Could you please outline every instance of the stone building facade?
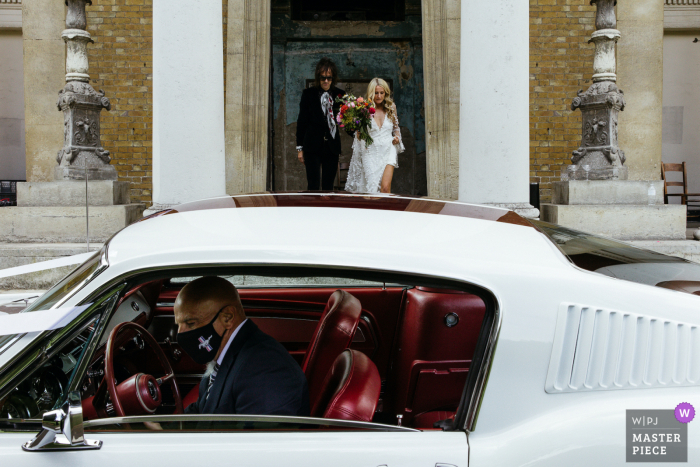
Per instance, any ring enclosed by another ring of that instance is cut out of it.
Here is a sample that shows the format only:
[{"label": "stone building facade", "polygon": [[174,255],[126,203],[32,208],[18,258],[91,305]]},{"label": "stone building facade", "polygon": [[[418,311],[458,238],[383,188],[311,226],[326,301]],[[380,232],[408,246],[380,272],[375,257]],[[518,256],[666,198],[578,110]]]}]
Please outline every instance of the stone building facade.
[{"label": "stone building facade", "polygon": [[[102,143],[111,153],[121,181],[130,181],[132,200],[151,203],[153,195],[152,151],[153,133],[153,0],[93,0],[88,9],[88,29],[96,43],[89,45],[91,85],[104,91],[112,102],[112,111],[102,111]],[[530,181],[540,183],[542,201],[550,200],[552,184],[579,144],[580,113],[571,111],[570,102],[578,90],[589,87],[594,45],[586,43],[594,27],[594,7],[586,0],[529,0],[530,72]],[[435,86],[425,91],[423,108],[414,109],[426,123],[424,160],[428,195],[453,199],[458,197],[459,149],[459,40],[460,2],[456,0],[399,1],[410,15],[422,17],[422,35],[430,34],[432,60],[424,66],[424,82]],[[618,6],[619,26],[624,35],[618,47],[629,52],[618,55],[619,86],[627,92],[629,108],[621,116],[620,139],[628,154],[631,178],[641,179],[657,176],[661,154],[661,100],[664,17],[662,2],[621,0]],[[54,107],[56,92],[63,86],[64,42],[60,39],[64,10],[61,0],[23,0],[24,78],[42,76],[24,83],[27,114],[26,171],[28,180],[47,180],[61,139],[61,117]],[[250,51],[274,47],[268,35],[271,15],[284,15],[289,1],[254,2],[241,0],[222,0],[225,92],[240,94],[226,96],[227,118],[239,114],[253,122],[267,117],[267,103],[250,105],[243,102],[247,84],[263,81],[270,71],[269,54],[256,55]],[[226,189],[230,192],[277,188],[270,185],[272,176],[255,179],[261,151],[266,159],[279,149],[263,136],[245,132],[245,122],[228,122],[226,129],[227,174]],[[698,0],[666,0],[667,36],[669,32],[669,17],[692,16]],[[634,64],[641,55],[652,72],[640,77]],[[243,67],[256,76],[230,78],[231,69],[240,74]],[[676,26],[674,31],[692,35],[695,26],[686,24],[683,29]],[[652,90],[635,100],[629,97],[644,87]],[[2,0],[0,4],[20,4],[22,0]],[[252,47],[250,40],[269,42]],[[231,10],[238,16],[228,25]],[[244,179],[233,177],[233,173],[248,174]],[[635,44],[644,44],[645,50],[635,49]],[[231,29],[241,33],[228,38]]]}]

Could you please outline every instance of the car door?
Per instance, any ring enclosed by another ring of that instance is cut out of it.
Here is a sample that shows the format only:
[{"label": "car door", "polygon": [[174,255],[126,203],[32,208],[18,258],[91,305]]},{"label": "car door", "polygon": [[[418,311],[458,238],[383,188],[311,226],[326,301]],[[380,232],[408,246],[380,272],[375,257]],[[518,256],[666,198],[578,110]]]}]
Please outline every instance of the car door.
[{"label": "car door", "polygon": [[468,467],[468,453],[467,435],[463,432],[423,431],[402,431],[380,432],[372,430],[348,431],[321,431],[277,432],[269,430],[238,432],[187,432],[129,431],[95,432],[88,428],[85,438],[102,440],[102,447],[96,450],[39,452],[25,452],[20,447],[34,435],[30,432],[16,433],[0,433],[0,455],[4,465],[16,467],[70,465],[76,467],[122,467],[126,465],[158,465],[201,466],[228,464],[242,467],[249,466],[300,466],[374,467],[379,466],[423,467],[446,466]]}]

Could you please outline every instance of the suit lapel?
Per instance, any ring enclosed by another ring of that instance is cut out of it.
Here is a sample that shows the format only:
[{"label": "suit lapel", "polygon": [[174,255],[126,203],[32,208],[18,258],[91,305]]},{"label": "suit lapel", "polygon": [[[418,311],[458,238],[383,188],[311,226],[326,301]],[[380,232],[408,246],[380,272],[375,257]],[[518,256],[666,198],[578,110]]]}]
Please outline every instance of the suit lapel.
[{"label": "suit lapel", "polygon": [[[215,410],[219,405],[225,383],[234,365],[237,356],[244,345],[252,335],[258,328],[249,318],[242,326],[227,350],[216,377],[208,398],[201,413],[215,413]],[[205,392],[208,384],[208,380],[204,388]]]}]

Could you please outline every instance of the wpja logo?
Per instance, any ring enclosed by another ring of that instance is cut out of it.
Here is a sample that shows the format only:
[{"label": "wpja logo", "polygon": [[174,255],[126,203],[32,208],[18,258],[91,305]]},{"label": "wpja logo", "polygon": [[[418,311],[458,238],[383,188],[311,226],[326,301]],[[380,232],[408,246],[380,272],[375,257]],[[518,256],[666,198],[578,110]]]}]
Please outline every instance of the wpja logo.
[{"label": "wpja logo", "polygon": [[673,410],[626,410],[626,458],[627,462],[687,462],[688,454],[688,423],[694,419],[695,411],[690,403],[681,403]]}]

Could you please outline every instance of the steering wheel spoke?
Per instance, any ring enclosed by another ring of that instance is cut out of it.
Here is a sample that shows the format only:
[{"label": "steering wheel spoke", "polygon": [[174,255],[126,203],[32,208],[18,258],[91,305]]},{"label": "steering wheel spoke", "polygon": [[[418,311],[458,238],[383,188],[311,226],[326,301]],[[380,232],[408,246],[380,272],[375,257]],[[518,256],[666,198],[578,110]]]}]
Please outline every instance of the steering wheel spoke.
[{"label": "steering wheel spoke", "polygon": [[163,385],[162,384],[167,382],[175,378],[174,373],[171,373],[159,378],[156,378],[156,380],[159,386]]}]

